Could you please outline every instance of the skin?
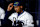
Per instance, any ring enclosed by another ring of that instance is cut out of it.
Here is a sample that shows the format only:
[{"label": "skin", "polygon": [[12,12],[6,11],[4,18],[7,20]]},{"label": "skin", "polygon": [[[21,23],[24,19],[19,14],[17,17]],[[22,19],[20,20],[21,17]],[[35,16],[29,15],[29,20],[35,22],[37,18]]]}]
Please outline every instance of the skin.
[{"label": "skin", "polygon": [[[14,10],[18,13],[22,13],[23,12],[22,8],[24,7],[22,6],[14,6]],[[13,3],[10,3],[8,6],[7,11],[8,11],[12,10],[13,6]],[[11,6],[11,7],[10,8],[10,6]]]},{"label": "skin", "polygon": [[[10,3],[8,6],[7,11],[11,11],[13,7],[13,3]],[[10,6],[11,6],[11,7],[10,8]]]},{"label": "skin", "polygon": [[24,7],[22,6],[14,6],[14,10],[18,13],[22,13],[23,12],[22,8]]}]

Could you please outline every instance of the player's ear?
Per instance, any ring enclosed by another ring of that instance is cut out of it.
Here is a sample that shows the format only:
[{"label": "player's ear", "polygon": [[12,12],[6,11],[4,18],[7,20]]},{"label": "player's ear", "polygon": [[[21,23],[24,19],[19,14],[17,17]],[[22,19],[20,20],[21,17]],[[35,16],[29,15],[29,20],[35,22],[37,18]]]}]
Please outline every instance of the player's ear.
[{"label": "player's ear", "polygon": [[23,8],[23,6],[19,6],[22,8]]}]

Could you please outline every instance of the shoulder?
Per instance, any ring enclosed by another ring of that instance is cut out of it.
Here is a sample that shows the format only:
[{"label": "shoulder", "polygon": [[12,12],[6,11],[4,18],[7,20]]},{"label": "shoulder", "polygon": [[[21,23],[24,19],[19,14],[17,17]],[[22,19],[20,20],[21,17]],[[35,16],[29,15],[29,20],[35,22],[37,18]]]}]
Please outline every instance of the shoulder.
[{"label": "shoulder", "polygon": [[33,16],[28,12],[24,11],[25,14],[29,16]]},{"label": "shoulder", "polygon": [[18,14],[15,12],[16,13],[13,13],[9,16],[14,16]]},{"label": "shoulder", "polygon": [[11,18],[16,17],[17,13],[15,13],[17,12],[13,13],[8,17]]},{"label": "shoulder", "polygon": [[33,16],[29,13],[25,11],[26,12],[24,12],[26,17],[29,18],[33,18]]}]

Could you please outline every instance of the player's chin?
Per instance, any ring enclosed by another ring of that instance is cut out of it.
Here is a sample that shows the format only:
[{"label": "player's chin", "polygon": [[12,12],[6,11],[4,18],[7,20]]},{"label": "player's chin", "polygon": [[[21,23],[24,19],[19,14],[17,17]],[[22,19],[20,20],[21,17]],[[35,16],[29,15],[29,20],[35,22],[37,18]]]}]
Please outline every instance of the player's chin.
[{"label": "player's chin", "polygon": [[18,13],[20,11],[15,11]]}]

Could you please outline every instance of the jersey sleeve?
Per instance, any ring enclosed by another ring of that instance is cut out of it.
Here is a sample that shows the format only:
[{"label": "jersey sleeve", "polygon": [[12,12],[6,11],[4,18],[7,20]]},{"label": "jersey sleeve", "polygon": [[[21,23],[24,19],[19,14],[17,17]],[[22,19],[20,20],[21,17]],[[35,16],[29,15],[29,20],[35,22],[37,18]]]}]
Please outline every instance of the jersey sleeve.
[{"label": "jersey sleeve", "polygon": [[29,19],[25,20],[24,25],[23,27],[34,27],[34,24],[32,24],[33,22],[33,16],[32,15],[28,15],[28,17],[25,17]]}]

